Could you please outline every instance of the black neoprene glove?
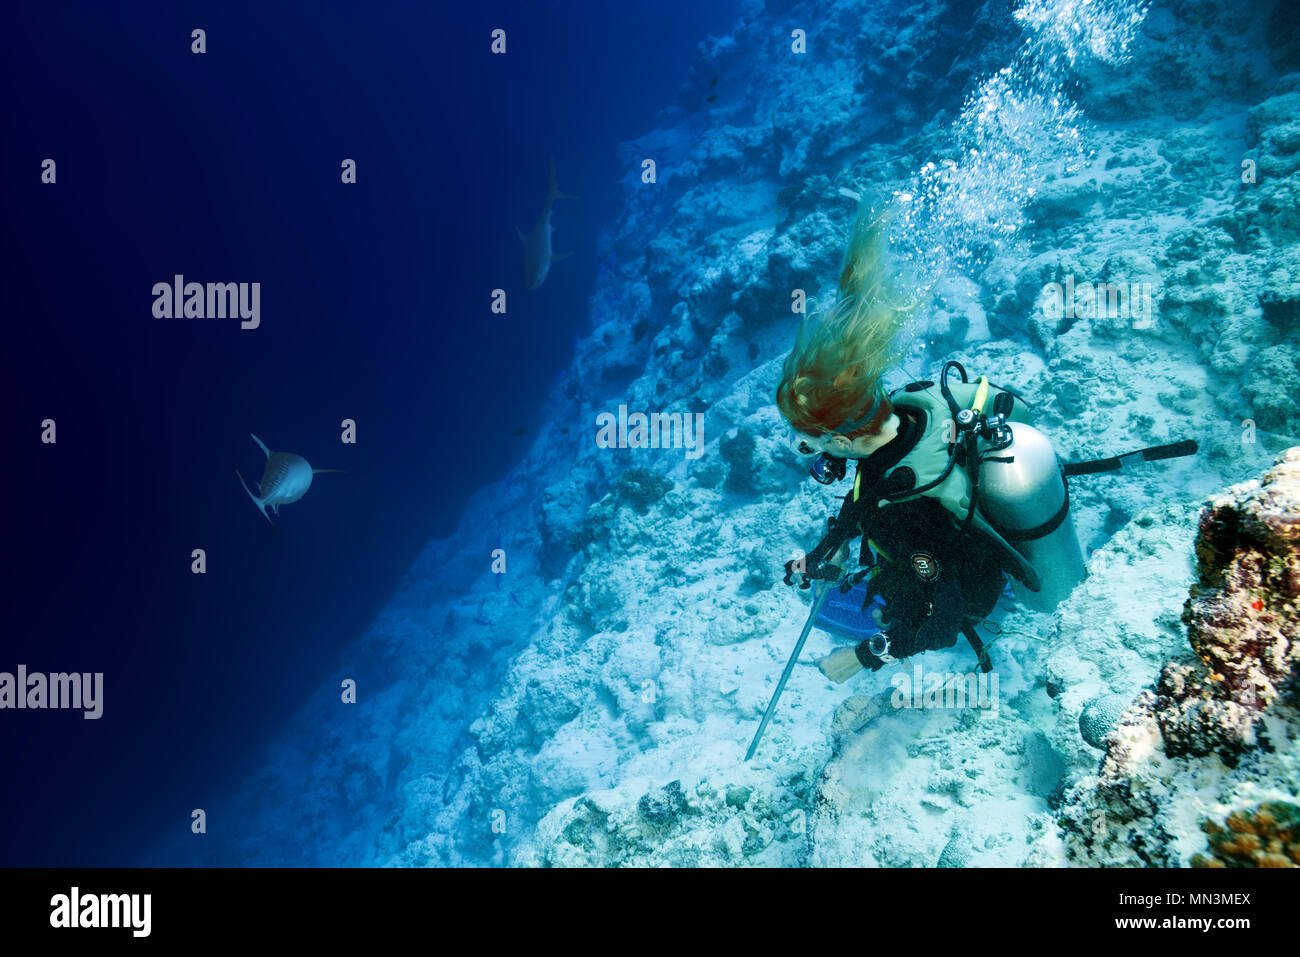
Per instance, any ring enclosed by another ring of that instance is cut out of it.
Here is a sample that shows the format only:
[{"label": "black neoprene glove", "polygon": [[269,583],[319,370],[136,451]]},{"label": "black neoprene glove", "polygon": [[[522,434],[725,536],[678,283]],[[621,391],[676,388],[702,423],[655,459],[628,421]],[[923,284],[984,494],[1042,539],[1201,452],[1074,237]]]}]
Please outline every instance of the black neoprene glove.
[{"label": "black neoprene glove", "polygon": [[818,563],[811,561],[805,555],[804,559],[787,561],[784,566],[785,572],[783,582],[790,585],[797,584],[792,576],[799,575],[800,579],[798,586],[803,589],[810,588],[812,580],[837,581],[842,575],[844,570],[840,566],[827,562]]}]

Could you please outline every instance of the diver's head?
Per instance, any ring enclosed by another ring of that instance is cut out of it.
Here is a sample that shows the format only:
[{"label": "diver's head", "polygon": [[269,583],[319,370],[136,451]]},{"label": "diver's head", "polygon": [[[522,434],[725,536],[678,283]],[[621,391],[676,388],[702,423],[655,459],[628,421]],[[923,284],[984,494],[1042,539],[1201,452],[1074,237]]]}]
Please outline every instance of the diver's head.
[{"label": "diver's head", "polygon": [[824,453],[841,459],[858,459],[868,457],[898,435],[899,418],[892,410],[892,405],[886,397],[883,411],[887,412],[879,427],[871,431],[860,431],[852,436],[836,431],[817,434],[795,432],[799,451],[806,454]]}]

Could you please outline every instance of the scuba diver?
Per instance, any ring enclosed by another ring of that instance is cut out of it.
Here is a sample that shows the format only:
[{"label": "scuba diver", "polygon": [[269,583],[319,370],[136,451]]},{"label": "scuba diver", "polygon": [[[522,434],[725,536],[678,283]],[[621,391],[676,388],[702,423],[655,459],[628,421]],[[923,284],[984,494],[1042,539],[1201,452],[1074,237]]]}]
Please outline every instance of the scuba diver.
[{"label": "scuba diver", "polygon": [[[1190,441],[1085,463],[1061,464],[1046,435],[1033,426],[1030,404],[1011,390],[991,385],[983,375],[972,383],[960,362],[947,361],[936,382],[918,381],[887,391],[882,381],[901,359],[898,344],[910,309],[895,304],[884,279],[885,229],[862,207],[844,259],[836,305],[810,332],[804,317],[775,395],[778,408],[795,430],[800,453],[815,455],[810,473],[827,486],[845,478],[850,459],[856,463],[852,486],[823,540],[801,559],[785,563],[785,582],[806,589],[820,583],[810,616],[746,757],[752,757],[812,625],[862,639],[817,661],[824,676],[837,683],[927,650],[951,647],[964,634],[985,673],[993,668],[976,626],[988,617],[1009,582],[1019,601],[1038,611],[1051,612],[1087,574],[1070,513],[1067,478],[1197,451]],[[857,568],[848,569],[849,542],[861,536]]]},{"label": "scuba diver", "polygon": [[[947,363],[938,383],[916,382],[887,394],[877,389],[866,396],[866,411],[814,435],[811,424],[798,420],[801,452],[818,454],[811,472],[822,482],[844,475],[847,460],[857,460],[854,483],[826,537],[801,560],[786,563],[786,584],[799,575],[801,588],[823,579],[843,594],[860,593],[868,619],[860,626],[867,635],[854,649],[840,649],[818,663],[825,675],[838,684],[864,668],[876,671],[886,663],[932,649],[951,647],[964,634],[986,673],[992,666],[974,625],[990,615],[1010,576],[1026,604],[1044,611],[1054,607],[1086,574],[1070,515],[1066,483],[1047,438],[1028,424],[1028,408],[1011,393],[986,384],[969,384],[959,363]],[[857,571],[846,575],[843,566],[849,539],[862,536]],[[963,374],[961,384],[946,381],[954,369]],[[834,620],[827,616],[817,621],[835,631]],[[990,461],[1002,468],[990,475]]]},{"label": "scuba diver", "polygon": [[[946,362],[938,382],[920,381],[886,392],[882,382],[899,358],[898,343],[909,310],[893,303],[883,277],[885,229],[862,208],[839,276],[840,296],[829,316],[810,333],[803,322],[776,393],[777,406],[798,435],[800,452],[817,455],[810,472],[825,485],[845,477],[849,460],[857,461],[853,485],[825,538],[801,560],[786,563],[785,582],[805,588],[824,580],[824,601],[833,584],[840,593],[862,595],[863,639],[856,647],[837,650],[818,664],[835,683],[925,650],[950,647],[965,634],[984,672],[993,667],[974,626],[990,615],[1010,576],[1022,601],[1044,611],[1052,608],[1087,574],[1069,513],[1067,485],[1049,440],[1032,426],[1029,406],[1013,393],[990,385],[984,377],[972,384],[960,363]],[[862,536],[857,571],[845,575],[848,542]],[[962,381],[948,382],[954,370]]]}]

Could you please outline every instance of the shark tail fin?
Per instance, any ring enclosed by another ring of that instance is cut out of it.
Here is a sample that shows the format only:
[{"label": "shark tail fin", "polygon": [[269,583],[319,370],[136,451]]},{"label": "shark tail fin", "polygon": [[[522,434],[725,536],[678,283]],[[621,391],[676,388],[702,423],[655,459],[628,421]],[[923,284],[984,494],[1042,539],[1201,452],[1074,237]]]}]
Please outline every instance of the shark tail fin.
[{"label": "shark tail fin", "polygon": [[264,502],[255,495],[243,479],[241,474],[236,469],[236,474],[247,493],[257,507],[260,512],[274,528],[274,523],[266,512]]},{"label": "shark tail fin", "polygon": [[270,452],[266,445],[255,435],[250,433],[251,437],[254,441],[261,449],[263,451],[267,458],[269,458]]},{"label": "shark tail fin", "polygon": [[553,155],[550,161],[550,177],[548,190],[548,194],[551,199],[561,199],[576,200],[581,198],[575,195],[563,193],[559,191],[555,168],[555,161]]}]

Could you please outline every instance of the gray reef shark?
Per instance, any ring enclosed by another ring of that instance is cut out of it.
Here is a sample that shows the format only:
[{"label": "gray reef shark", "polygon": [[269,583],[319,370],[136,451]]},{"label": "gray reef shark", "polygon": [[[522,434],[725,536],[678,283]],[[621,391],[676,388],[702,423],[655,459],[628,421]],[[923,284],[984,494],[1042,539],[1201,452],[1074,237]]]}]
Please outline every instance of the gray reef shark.
[{"label": "gray reef shark", "polygon": [[542,215],[534,228],[527,235],[515,228],[524,247],[526,289],[533,290],[539,288],[547,277],[551,263],[569,257],[571,252],[553,254],[551,239],[552,227],[550,220],[554,201],[558,199],[578,199],[579,197],[558,192],[554,158],[551,158],[549,186]]},{"label": "gray reef shark", "polygon": [[258,484],[259,495],[254,495],[236,468],[236,473],[249,496],[274,529],[274,523],[264,509],[268,507],[278,516],[278,506],[299,501],[310,488],[314,474],[344,472],[340,469],[313,469],[305,459],[293,453],[273,452],[255,435],[250,435],[267,457],[261,480]]}]

